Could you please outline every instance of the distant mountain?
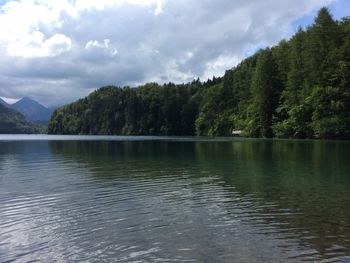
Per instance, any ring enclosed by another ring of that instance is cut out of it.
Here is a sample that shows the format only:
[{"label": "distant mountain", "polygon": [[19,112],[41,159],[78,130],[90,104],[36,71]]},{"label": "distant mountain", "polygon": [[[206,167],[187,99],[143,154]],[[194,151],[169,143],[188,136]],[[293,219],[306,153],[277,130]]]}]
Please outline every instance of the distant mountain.
[{"label": "distant mountain", "polygon": [[10,108],[18,111],[23,114],[26,118],[26,119],[30,121],[39,123],[46,124],[49,120],[53,111],[52,110],[47,108],[31,98],[25,97],[13,104],[9,105]]},{"label": "distant mountain", "polygon": [[7,107],[1,103],[0,104],[0,134],[26,134],[41,133],[43,132],[43,128],[41,126],[28,122],[22,114],[14,110]]},{"label": "distant mountain", "polygon": [[8,107],[8,105],[4,100],[0,98],[0,105],[2,105]]},{"label": "distant mountain", "polygon": [[0,112],[1,114],[6,113],[8,113],[10,110],[11,112],[11,110],[1,103],[1,100],[0,102]]}]

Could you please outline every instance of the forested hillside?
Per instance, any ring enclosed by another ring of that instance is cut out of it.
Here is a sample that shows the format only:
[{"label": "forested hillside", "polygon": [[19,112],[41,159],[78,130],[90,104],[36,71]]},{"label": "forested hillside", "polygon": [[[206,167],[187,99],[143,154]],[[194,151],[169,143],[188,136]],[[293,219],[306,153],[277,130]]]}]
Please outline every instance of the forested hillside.
[{"label": "forested hillside", "polygon": [[0,104],[0,134],[23,134],[42,133],[44,129],[41,126],[33,124],[25,120],[25,118],[23,115],[16,111],[8,108]]},{"label": "forested hillside", "polygon": [[245,136],[260,137],[303,138],[350,138],[350,17],[335,22],[327,8],[322,8],[312,25],[305,30],[301,29],[288,41],[282,41],[275,47],[262,50],[241,62],[238,66],[226,72],[223,77],[202,82],[198,80],[191,83],[178,85],[170,84],[160,85],[152,83],[136,88],[104,87],[94,92],[87,97],[55,111],[49,124],[48,131],[52,134],[107,134],[140,135],[189,135],[222,136],[230,135],[233,130],[242,130]]}]

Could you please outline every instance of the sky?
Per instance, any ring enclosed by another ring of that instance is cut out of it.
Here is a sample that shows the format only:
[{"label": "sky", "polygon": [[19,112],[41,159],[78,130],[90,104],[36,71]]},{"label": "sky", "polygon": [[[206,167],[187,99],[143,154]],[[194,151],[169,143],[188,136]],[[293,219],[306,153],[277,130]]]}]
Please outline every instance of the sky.
[{"label": "sky", "polygon": [[8,98],[10,102],[26,96],[30,97],[47,106],[63,105],[85,96],[97,88],[108,85],[129,86],[133,87],[148,82],[157,82],[161,84],[167,82],[182,83],[191,81],[198,77],[202,80],[223,75],[225,71],[237,65],[242,59],[253,54],[260,48],[277,44],[281,40],[289,37],[301,26],[305,27],[313,22],[314,17],[322,6],[328,6],[336,19],[350,15],[350,0],[160,0],[0,0],[0,97]]}]

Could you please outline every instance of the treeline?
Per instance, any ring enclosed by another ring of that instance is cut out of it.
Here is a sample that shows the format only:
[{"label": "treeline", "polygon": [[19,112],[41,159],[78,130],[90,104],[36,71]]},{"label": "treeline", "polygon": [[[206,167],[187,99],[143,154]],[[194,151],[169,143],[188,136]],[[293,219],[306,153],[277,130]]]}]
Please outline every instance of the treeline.
[{"label": "treeline", "polygon": [[65,106],[55,111],[49,124],[48,128],[48,132],[52,134],[114,134],[135,135],[139,134],[146,135],[184,135],[195,134],[194,123],[198,114],[198,107],[199,103],[195,96],[199,89],[200,83],[197,84],[181,85],[169,84],[162,86],[153,83],[147,84],[138,88],[130,88],[104,87],[92,93],[87,97]]},{"label": "treeline", "polygon": [[152,83],[136,88],[104,87],[94,92],[87,97],[55,111],[49,124],[48,132],[52,134],[107,134],[130,135],[189,135],[222,136],[231,135],[233,130],[241,130],[245,136],[260,137],[303,138],[350,138],[350,18],[344,18],[339,21],[333,19],[327,8],[322,8],[312,25],[305,30],[301,29],[288,41],[282,41],[275,47],[262,50],[242,62],[236,67],[227,71],[223,77],[201,82],[197,80],[187,84],[176,85],[169,83],[162,86]]}]

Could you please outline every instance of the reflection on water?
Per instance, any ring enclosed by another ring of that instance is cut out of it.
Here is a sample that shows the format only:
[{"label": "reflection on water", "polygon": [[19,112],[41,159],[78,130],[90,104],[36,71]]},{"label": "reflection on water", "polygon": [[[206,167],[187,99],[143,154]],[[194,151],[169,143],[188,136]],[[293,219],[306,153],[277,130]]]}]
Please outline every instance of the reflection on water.
[{"label": "reflection on water", "polygon": [[48,140],[0,140],[0,262],[56,261],[71,262],[285,262],[350,262],[350,161],[350,144],[345,142],[287,141],[227,139],[207,140],[198,139],[114,137],[95,140],[78,137],[55,140]]}]

